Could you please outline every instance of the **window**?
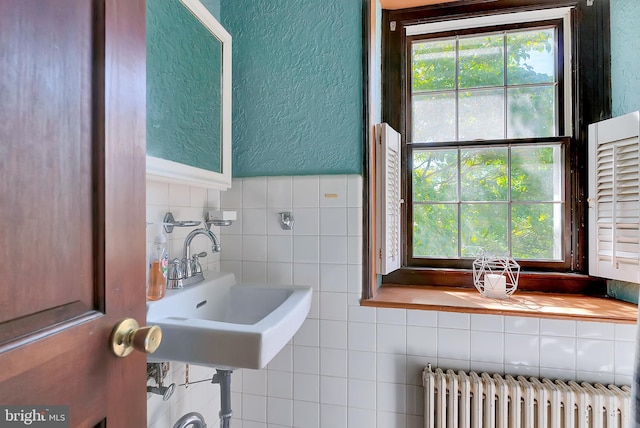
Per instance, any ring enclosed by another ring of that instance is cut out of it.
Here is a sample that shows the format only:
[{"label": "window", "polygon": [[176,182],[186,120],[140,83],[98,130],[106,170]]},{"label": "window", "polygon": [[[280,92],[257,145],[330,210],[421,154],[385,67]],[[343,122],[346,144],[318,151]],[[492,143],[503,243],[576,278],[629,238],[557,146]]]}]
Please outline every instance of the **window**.
[{"label": "window", "polygon": [[[570,80],[570,69],[563,64],[564,41],[570,41],[564,24],[569,22],[569,9],[513,14],[509,22],[520,20],[524,23],[477,28],[469,24],[470,19],[452,21],[446,32],[442,24],[407,26],[407,60],[406,143],[409,199],[407,240],[408,264],[465,267],[483,251],[493,254],[507,254],[532,266],[540,265],[536,261],[565,266],[565,240],[562,233],[565,221],[564,160],[568,139],[562,139],[563,130],[564,98],[570,98],[570,87],[563,88],[561,82]],[[491,25],[502,16],[472,18],[473,25]],[[540,21],[545,16],[555,17],[556,21]]]},{"label": "window", "polygon": [[[599,37],[598,20],[603,15],[584,2],[498,1],[466,6],[457,1],[450,6],[384,12],[383,57],[383,118],[402,134],[403,268],[383,278],[384,282],[466,285],[472,260],[482,251],[513,256],[533,278],[521,277],[521,288],[539,289],[540,279],[555,273],[586,273],[585,253],[586,124],[610,114],[607,67],[608,34],[604,44],[592,39]],[[587,58],[605,66],[584,68]],[[591,95],[597,106],[583,102]]]}]

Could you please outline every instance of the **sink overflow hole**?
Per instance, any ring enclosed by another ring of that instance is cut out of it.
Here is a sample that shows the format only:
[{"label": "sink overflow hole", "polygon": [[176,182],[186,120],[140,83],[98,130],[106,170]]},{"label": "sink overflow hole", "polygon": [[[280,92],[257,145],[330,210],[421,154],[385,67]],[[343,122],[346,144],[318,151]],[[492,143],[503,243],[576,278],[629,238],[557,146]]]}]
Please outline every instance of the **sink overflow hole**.
[{"label": "sink overflow hole", "polygon": [[198,303],[197,302],[196,308],[199,308],[205,305],[206,303],[207,305],[207,300],[204,300],[202,301]]}]

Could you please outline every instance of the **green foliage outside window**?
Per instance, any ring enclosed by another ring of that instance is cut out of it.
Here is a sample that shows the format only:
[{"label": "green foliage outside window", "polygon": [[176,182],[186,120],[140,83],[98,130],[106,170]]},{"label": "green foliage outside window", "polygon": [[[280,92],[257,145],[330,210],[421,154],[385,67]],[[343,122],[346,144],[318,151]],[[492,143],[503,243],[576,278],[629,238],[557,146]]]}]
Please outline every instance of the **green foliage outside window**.
[{"label": "green foliage outside window", "polygon": [[563,195],[561,191],[562,147],[560,143],[514,145],[501,143],[479,146],[457,146],[455,142],[479,139],[495,140],[557,136],[556,105],[557,101],[556,50],[555,28],[544,28],[515,32],[414,42],[412,49],[412,128],[411,139],[413,143],[452,142],[451,147],[412,149],[413,257],[458,258],[473,258],[483,250],[497,254],[508,254],[519,259],[536,260],[560,260]]}]

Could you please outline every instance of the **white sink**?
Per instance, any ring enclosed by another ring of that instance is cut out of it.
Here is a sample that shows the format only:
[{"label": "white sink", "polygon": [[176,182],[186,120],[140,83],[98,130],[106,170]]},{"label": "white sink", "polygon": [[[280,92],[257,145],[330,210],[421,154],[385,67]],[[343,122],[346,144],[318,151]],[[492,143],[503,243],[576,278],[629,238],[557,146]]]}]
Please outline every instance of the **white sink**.
[{"label": "white sink", "polygon": [[236,284],[234,274],[218,272],[205,272],[205,281],[176,290],[167,290],[166,296],[161,300],[147,303],[147,325],[159,325],[162,330],[162,342],[154,354],[147,355],[149,361],[178,361],[227,369],[244,368],[259,369],[265,367],[269,362],[288,342],[299,329],[309,312],[312,294],[311,287],[289,286],[277,286],[262,284]]}]

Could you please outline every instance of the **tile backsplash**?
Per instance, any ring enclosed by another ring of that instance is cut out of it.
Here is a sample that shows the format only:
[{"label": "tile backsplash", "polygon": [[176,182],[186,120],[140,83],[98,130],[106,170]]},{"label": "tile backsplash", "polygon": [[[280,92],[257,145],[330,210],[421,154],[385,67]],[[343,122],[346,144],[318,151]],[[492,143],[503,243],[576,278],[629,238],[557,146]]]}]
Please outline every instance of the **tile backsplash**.
[{"label": "tile backsplash", "polygon": [[[216,426],[220,407],[220,399],[219,386],[209,382],[193,383],[186,387],[187,367],[184,363],[171,362],[169,373],[163,384],[167,386],[176,383],[175,391],[168,401],[163,401],[160,395],[147,394],[147,419],[149,428],[172,428],[177,420],[186,413],[195,412],[202,414],[209,426]],[[161,223],[166,212],[172,212],[176,220],[203,220],[207,210],[220,208],[220,192],[206,189],[177,184],[171,184],[148,180],[146,187],[146,223]],[[211,248],[208,240],[203,238],[195,238],[192,243],[193,252],[207,251],[208,255],[200,261],[204,269],[218,271],[219,267],[220,253],[211,255]],[[184,239],[193,228],[175,228],[171,234],[167,234],[170,259],[182,257]],[[211,368],[188,365],[189,382],[212,378],[215,370]],[[147,225],[147,249],[151,244],[156,231],[156,225]],[[150,381],[148,385],[155,386],[155,381]],[[215,233],[219,235],[219,229],[214,228]]]},{"label": "tile backsplash", "polygon": [[[176,221],[187,221],[191,220],[204,221],[207,211],[220,208],[220,192],[216,190],[209,190],[202,188],[178,184],[172,184],[147,180],[146,192],[147,252],[156,233],[158,224],[162,223],[165,213],[172,212]],[[220,253],[212,254],[209,240],[202,237],[197,237],[192,242],[192,253],[206,251],[208,256],[200,260],[204,269],[219,271]],[[195,227],[175,227],[172,233],[166,233],[170,259],[182,258],[184,240],[188,234]],[[214,232],[219,236],[220,232],[219,227],[213,227]],[[197,227],[205,227],[203,223]]]},{"label": "tile backsplash", "polygon": [[[231,189],[222,193],[151,182],[148,191],[147,221],[157,221],[169,207],[178,220],[200,218],[207,208],[232,209],[238,211],[238,220],[232,226],[219,228],[223,252],[208,264],[209,268],[234,272],[238,281],[309,285],[314,289],[312,308],[308,318],[293,339],[264,370],[241,370],[234,372],[232,380],[233,428],[338,428],[343,427],[422,428],[422,390],[420,373],[426,364],[448,368],[622,384],[630,384],[634,354],[636,326],[630,325],[412,310],[359,307],[362,277],[362,177],[354,175],[321,176],[267,177],[235,179]],[[149,426],[155,428],[170,426],[186,411],[208,412],[205,417],[209,426],[217,425],[219,386],[204,383],[201,390],[194,388],[162,405],[157,404],[158,396],[149,400]],[[292,230],[283,230],[279,223],[279,212],[290,211],[296,219]],[[180,253],[186,231],[178,231],[171,248]],[[199,409],[205,387],[207,397],[214,397],[205,409]],[[177,365],[178,378],[182,377],[184,368]],[[183,403],[196,405],[191,411]]]}]

